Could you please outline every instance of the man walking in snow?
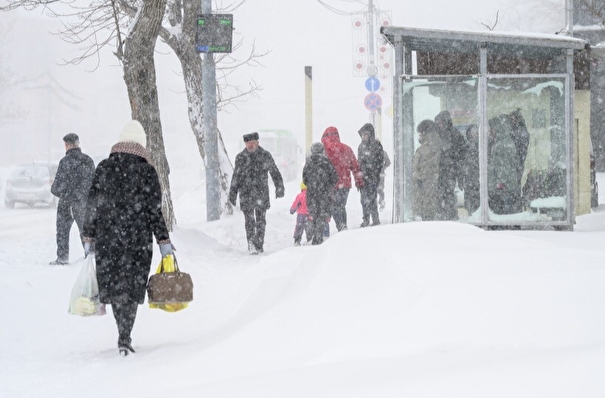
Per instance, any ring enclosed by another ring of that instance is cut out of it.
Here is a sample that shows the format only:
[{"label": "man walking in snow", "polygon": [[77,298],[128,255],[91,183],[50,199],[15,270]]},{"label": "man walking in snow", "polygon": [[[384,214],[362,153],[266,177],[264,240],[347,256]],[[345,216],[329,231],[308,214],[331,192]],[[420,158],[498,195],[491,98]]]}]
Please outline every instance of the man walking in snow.
[{"label": "man walking in snow", "polygon": [[255,132],[243,136],[245,149],[236,156],[234,169],[230,187],[229,198],[230,203],[234,206],[239,192],[240,208],[244,214],[246,235],[249,253],[254,254],[263,253],[266,222],[266,212],[270,207],[268,180],[269,173],[275,186],[276,198],[284,197],[285,192],[282,175],[276,165],[271,153],[259,146],[259,134]]},{"label": "man walking in snow", "polygon": [[51,193],[59,198],[57,207],[56,226],[57,258],[49,265],[65,265],[69,263],[69,240],[71,228],[75,220],[82,239],[82,228],[87,196],[95,170],[94,162],[90,157],[82,152],[79,146],[79,136],[74,133],[69,133],[63,137],[66,153],[59,164],[55,179],[51,187]]}]

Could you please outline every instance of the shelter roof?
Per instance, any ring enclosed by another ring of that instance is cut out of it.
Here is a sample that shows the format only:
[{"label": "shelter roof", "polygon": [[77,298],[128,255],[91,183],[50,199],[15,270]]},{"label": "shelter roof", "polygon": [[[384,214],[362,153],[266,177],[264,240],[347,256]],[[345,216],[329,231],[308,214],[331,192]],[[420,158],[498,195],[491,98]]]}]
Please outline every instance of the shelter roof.
[{"label": "shelter roof", "polygon": [[389,26],[381,28],[381,33],[392,45],[396,45],[397,41],[401,40],[411,51],[447,53],[474,53],[483,47],[491,51],[536,57],[549,57],[560,55],[562,50],[570,49],[577,51],[584,49],[588,45],[585,40],[564,35],[515,32],[480,32],[441,30]]}]

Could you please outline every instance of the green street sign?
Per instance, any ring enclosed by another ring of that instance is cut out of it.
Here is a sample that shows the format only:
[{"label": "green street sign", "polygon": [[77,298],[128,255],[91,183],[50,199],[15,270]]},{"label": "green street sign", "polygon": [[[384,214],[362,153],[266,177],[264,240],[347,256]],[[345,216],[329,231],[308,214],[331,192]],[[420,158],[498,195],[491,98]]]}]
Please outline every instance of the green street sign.
[{"label": "green street sign", "polygon": [[196,17],[196,33],[195,42],[196,50],[201,53],[232,53],[233,14],[203,14]]}]

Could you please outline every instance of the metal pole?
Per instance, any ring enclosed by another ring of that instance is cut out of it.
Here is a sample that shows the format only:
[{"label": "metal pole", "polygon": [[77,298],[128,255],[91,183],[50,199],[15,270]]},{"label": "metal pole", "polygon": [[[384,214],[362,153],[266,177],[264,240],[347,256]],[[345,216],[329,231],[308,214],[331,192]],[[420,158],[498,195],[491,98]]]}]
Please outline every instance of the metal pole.
[{"label": "metal pole", "polygon": [[573,0],[567,0],[565,1],[566,13],[566,32],[568,36],[573,36],[573,23],[574,23],[573,19],[574,9]]},{"label": "metal pole", "polygon": [[310,147],[312,143],[313,138],[312,107],[312,66],[305,66],[305,136],[306,140],[305,145],[305,151],[307,158],[310,154]]},{"label": "metal pole", "polygon": [[369,0],[368,10],[369,18],[368,40],[369,54],[369,58],[370,64],[375,65],[374,44],[375,39],[374,24],[374,10],[373,1]]},{"label": "metal pole", "polygon": [[[202,71],[202,87],[203,91],[202,106],[202,110],[205,139],[204,140],[205,162],[206,194],[207,221],[214,221],[220,219],[220,193],[219,170],[217,126],[216,87],[216,77],[215,64],[212,53],[207,53],[203,56]],[[202,14],[212,14],[212,0],[202,0]]]}]

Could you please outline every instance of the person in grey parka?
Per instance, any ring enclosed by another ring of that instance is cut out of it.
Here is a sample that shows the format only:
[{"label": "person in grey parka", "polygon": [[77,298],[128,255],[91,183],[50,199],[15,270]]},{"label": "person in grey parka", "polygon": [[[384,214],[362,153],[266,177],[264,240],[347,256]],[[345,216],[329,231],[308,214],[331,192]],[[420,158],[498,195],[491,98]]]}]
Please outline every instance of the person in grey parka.
[{"label": "person in grey parka", "polygon": [[442,157],[441,143],[436,123],[428,119],[420,122],[417,128],[420,146],[415,152],[413,160],[412,178],[413,190],[413,212],[415,216],[419,217],[424,221],[443,219],[443,212],[440,191],[440,165]]}]

